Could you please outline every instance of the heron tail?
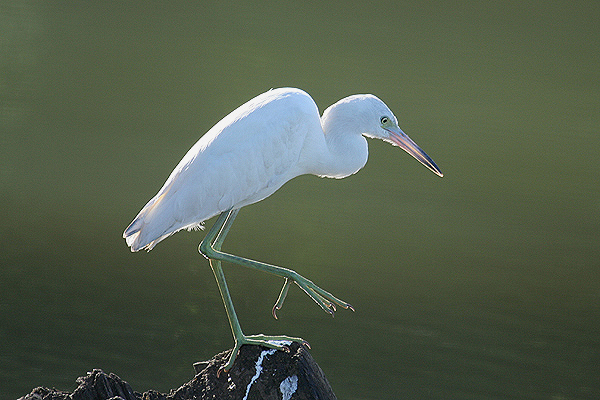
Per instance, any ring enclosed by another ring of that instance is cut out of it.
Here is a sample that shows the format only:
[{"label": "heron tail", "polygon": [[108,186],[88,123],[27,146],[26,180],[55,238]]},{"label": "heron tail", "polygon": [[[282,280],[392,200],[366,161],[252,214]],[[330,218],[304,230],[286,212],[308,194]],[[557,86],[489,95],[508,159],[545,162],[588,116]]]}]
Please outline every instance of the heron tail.
[{"label": "heron tail", "polygon": [[164,197],[164,193],[150,200],[125,230],[122,236],[133,253],[144,249],[149,251],[159,242],[174,233],[171,226],[162,226],[156,212]]}]

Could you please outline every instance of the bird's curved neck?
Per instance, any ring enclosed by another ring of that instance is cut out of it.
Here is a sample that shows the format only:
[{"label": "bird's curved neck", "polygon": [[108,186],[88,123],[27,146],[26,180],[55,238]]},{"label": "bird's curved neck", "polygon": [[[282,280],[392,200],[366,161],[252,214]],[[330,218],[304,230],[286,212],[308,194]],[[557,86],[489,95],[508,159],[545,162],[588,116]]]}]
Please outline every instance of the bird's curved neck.
[{"label": "bird's curved neck", "polygon": [[337,178],[342,178],[348,176],[357,172],[366,164],[368,156],[368,148],[366,139],[356,129],[352,130],[348,124],[328,124],[324,120],[323,127],[325,140],[328,152],[326,166],[327,173],[322,174],[322,176]]}]

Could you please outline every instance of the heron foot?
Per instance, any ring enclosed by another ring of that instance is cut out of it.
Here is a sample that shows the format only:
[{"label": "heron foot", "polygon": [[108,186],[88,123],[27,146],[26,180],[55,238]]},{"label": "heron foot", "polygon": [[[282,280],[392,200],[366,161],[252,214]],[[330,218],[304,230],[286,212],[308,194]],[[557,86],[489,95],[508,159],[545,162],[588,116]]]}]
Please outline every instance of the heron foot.
[{"label": "heron foot", "polygon": [[218,378],[222,372],[227,373],[233,365],[239,353],[240,348],[244,345],[256,345],[283,351],[288,352],[290,351],[289,346],[292,342],[296,342],[309,348],[310,350],[310,346],[308,342],[301,338],[284,336],[269,336],[261,334],[246,336],[243,334],[235,338],[235,344],[228,361],[224,366],[220,367],[217,373]]},{"label": "heron foot", "polygon": [[295,283],[314,301],[326,312],[333,316],[337,310],[336,305],[345,309],[349,309],[354,312],[354,308],[348,303],[341,300],[334,296],[330,293],[322,289],[311,281],[305,278],[294,271],[289,270],[291,277],[285,277],[284,285],[276,302],[273,308],[272,313],[275,319],[277,319],[277,311],[281,309],[291,284]]}]

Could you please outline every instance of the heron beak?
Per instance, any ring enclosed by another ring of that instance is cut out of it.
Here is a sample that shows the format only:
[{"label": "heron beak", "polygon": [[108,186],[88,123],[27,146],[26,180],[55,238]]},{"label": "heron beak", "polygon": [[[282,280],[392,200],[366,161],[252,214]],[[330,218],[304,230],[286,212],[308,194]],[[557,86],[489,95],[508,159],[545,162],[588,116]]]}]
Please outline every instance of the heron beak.
[{"label": "heron beak", "polygon": [[438,176],[443,177],[443,174],[439,168],[431,158],[409,137],[398,127],[394,127],[392,128],[383,128],[390,134],[389,139],[393,144],[398,146],[404,150],[413,157]]}]

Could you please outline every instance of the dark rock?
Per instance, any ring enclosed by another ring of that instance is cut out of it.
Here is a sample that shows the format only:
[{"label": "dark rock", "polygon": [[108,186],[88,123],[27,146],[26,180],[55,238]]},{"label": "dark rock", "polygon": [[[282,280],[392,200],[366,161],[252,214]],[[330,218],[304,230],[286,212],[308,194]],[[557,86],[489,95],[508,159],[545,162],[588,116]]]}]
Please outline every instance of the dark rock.
[{"label": "dark rock", "polygon": [[223,372],[219,373],[219,368],[227,362],[231,349],[216,355],[210,360],[194,364],[196,375],[193,379],[167,395],[151,390],[141,394],[133,391],[129,384],[114,374],[107,374],[97,368],[85,376],[77,379],[78,386],[72,394],[52,389],[39,387],[18,400],[189,400],[193,399],[210,400],[256,400],[331,400],[336,398],[325,376],[306,348],[296,343],[291,343],[289,352],[279,351],[257,346],[242,346],[235,363],[228,373]]}]

